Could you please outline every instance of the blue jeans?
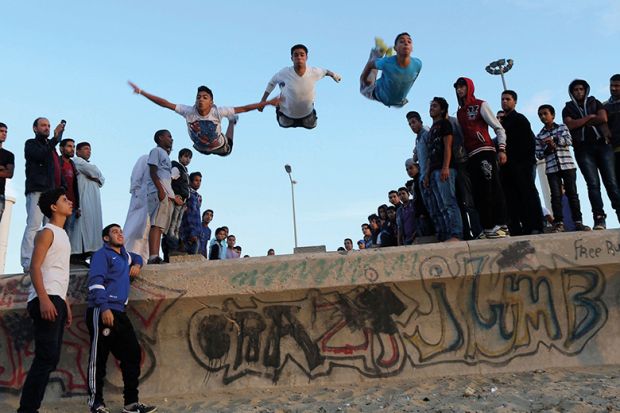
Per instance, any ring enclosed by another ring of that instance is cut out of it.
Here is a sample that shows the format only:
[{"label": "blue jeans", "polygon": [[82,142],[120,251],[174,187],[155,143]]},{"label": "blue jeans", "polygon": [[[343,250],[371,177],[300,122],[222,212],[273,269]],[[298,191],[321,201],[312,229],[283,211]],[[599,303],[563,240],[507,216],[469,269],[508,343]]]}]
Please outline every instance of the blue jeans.
[{"label": "blue jeans", "polygon": [[431,171],[430,180],[431,189],[437,200],[438,207],[443,219],[446,224],[445,232],[442,239],[448,239],[454,237],[459,239],[463,239],[463,227],[461,215],[456,196],[455,184],[456,174],[455,169],[449,168],[449,178],[445,181],[441,181],[441,169]]},{"label": "blue jeans", "polygon": [[617,213],[620,212],[620,193],[615,173],[615,165],[614,154],[611,145],[607,144],[594,144],[580,147],[574,151],[577,163],[587,185],[588,191],[588,196],[591,204],[593,216],[606,216],[604,210],[600,187],[600,183],[599,172],[613,208]]},{"label": "blue jeans", "polygon": [[430,186],[427,188],[421,183],[421,193],[423,202],[429,214],[431,220],[435,229],[438,240],[442,241],[444,240],[440,238],[447,232],[446,225],[439,209],[435,195],[432,190]]}]

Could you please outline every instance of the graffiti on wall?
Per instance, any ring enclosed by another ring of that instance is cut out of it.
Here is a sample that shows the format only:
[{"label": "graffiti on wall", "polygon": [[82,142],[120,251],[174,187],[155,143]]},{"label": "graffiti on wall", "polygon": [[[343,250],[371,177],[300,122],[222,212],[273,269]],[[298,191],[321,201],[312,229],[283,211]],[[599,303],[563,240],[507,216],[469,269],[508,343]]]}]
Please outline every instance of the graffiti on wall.
[{"label": "graffiti on wall", "polygon": [[[18,394],[24,382],[34,355],[34,347],[32,323],[25,309],[0,312],[0,392]],[[158,324],[162,317],[185,292],[159,286],[139,278],[131,286],[151,302],[146,306],[140,303],[128,306],[128,312],[143,350],[141,372],[141,380],[147,379],[156,368],[157,361],[153,348],[156,343],[156,335]],[[63,338],[63,356],[56,370],[50,378],[50,382],[59,384],[63,396],[81,395],[87,392],[87,370],[90,342],[82,306],[73,310],[73,324],[65,330]],[[0,309],[12,308],[18,305],[24,306],[27,301],[30,282],[29,277],[21,275],[0,279]],[[87,292],[86,276],[73,276],[70,282],[68,296],[71,301],[84,302]],[[107,378],[108,386],[115,388],[122,388],[122,379],[118,369],[110,370]],[[175,298],[170,299],[171,293]]]},{"label": "graffiti on wall", "polygon": [[[439,256],[422,257],[415,251],[395,255],[371,254],[296,264],[279,263],[244,272],[226,274],[232,285],[264,286],[291,281],[305,280],[323,289],[299,289],[278,294],[273,300],[266,295],[240,295],[226,298],[210,297],[207,303],[194,298],[169,311],[187,291],[172,289],[141,279],[132,284],[138,299],[128,309],[143,348],[142,381],[148,379],[158,367],[160,327],[160,322],[173,323],[175,331],[186,335],[189,352],[180,362],[204,368],[205,379],[216,377],[226,385],[252,376],[281,383],[288,372],[298,372],[310,380],[331,375],[341,370],[352,370],[366,377],[379,378],[399,375],[406,367],[423,368],[439,364],[503,366],[518,357],[526,357],[548,349],[567,356],[579,355],[591,339],[607,324],[609,307],[620,303],[605,302],[609,295],[605,275],[599,267],[582,265],[580,255],[613,254],[612,248],[597,250],[581,240],[575,246],[576,263],[557,256],[540,259],[530,241],[514,241],[501,251],[493,250],[475,255],[462,251],[451,257]],[[33,356],[32,331],[25,311],[0,311],[0,392],[19,393]],[[62,361],[52,380],[60,384],[64,396],[85,393],[89,342],[86,326],[80,314],[76,314],[73,326],[65,332]],[[0,309],[24,306],[29,285],[27,278],[16,276],[0,280]],[[86,286],[84,277],[72,279],[70,290],[73,299],[83,302]],[[323,283],[329,279],[339,281],[349,287],[325,288]],[[109,376],[109,384],[117,388],[122,384],[119,372]],[[270,277],[264,276],[267,267],[272,272]],[[390,282],[396,276],[406,281]],[[548,264],[563,260],[562,265]]]},{"label": "graffiti on wall", "polygon": [[[284,301],[264,301],[255,297],[225,299],[221,306],[198,309],[189,319],[188,340],[193,357],[210,374],[221,372],[224,384],[228,384],[246,376],[258,376],[277,382],[287,365],[294,365],[310,379],[329,375],[337,368],[354,369],[366,377],[387,377],[397,375],[408,364],[417,368],[443,363],[452,363],[504,365],[514,358],[534,354],[541,348],[552,348],[565,355],[577,355],[607,322],[608,310],[602,298],[606,284],[604,274],[596,267],[582,267],[557,271],[515,272],[485,276],[444,277],[460,270],[448,266],[449,261],[442,257],[434,257],[420,263],[428,277],[423,282],[389,283],[356,287],[344,292],[309,290],[297,299]],[[529,256],[534,252],[525,244],[516,244],[508,254],[498,255],[491,260],[487,257],[475,257],[467,264],[530,267]]]}]

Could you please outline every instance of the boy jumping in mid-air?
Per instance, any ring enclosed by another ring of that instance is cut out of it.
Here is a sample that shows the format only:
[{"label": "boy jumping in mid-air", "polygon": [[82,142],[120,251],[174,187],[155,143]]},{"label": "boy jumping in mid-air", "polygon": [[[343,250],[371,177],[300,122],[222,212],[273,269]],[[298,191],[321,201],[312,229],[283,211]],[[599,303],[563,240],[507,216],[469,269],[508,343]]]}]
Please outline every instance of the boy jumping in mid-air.
[{"label": "boy jumping in mid-air", "polygon": [[[408,101],[406,97],[418,76],[422,66],[421,60],[411,56],[413,49],[413,43],[409,33],[403,32],[396,37],[394,45],[395,56],[386,56],[388,49],[382,39],[375,38],[376,47],[372,49],[367,63],[360,77],[360,93],[369,99],[378,101],[387,106],[403,107]],[[381,77],[377,78],[378,70],[382,71]]]},{"label": "boy jumping in mid-air", "polygon": [[[279,104],[279,97],[267,101],[238,107],[218,107],[213,102],[213,93],[207,86],[198,87],[195,104],[191,106],[176,104],[146,92],[133,83],[128,82],[136,94],[142,95],[159,106],[173,110],[185,118],[188,126],[188,133],[194,143],[193,148],[204,155],[215,154],[221,156],[227,156],[232,152],[234,128],[238,118],[236,114],[264,108],[269,105],[275,106]],[[221,121],[224,117],[228,119],[228,126],[225,136],[221,131]]]},{"label": "boy jumping in mid-air", "polygon": [[291,47],[291,58],[293,66],[284,68],[274,75],[268,84],[260,102],[265,102],[276,86],[280,87],[281,103],[276,109],[277,121],[282,128],[299,127],[311,129],[317,126],[317,115],[314,107],[315,83],[327,75],[337,82],[341,81],[341,76],[329,70],[307,65],[308,53],[307,47],[302,44],[297,44]]}]

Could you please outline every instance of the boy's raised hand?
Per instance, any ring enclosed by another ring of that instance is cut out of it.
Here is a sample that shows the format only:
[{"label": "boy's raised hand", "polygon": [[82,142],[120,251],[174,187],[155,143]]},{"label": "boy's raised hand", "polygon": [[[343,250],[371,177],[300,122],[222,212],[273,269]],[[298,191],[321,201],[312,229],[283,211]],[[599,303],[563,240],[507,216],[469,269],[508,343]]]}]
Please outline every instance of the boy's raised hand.
[{"label": "boy's raised hand", "polygon": [[138,94],[140,93],[141,89],[134,83],[130,81],[128,81],[129,86],[133,89],[133,93]]}]

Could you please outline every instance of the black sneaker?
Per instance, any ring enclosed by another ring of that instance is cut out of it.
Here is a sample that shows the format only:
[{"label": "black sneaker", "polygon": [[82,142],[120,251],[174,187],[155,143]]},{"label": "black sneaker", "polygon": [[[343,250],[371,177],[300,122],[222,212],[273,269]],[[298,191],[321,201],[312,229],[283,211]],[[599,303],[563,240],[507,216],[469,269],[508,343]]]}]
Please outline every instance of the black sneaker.
[{"label": "black sneaker", "polygon": [[90,410],[91,413],[111,413],[111,411],[104,405],[100,405]]},{"label": "black sneaker", "polygon": [[605,230],[606,228],[606,223],[605,216],[596,216],[594,219],[594,225],[593,229],[596,230]]},{"label": "black sneaker", "polygon": [[578,231],[591,231],[591,229],[589,226],[585,225],[580,221],[576,221],[575,224],[575,230]]},{"label": "black sneaker", "polygon": [[147,262],[148,265],[155,264],[163,264],[164,262],[164,260],[160,257],[158,256],[154,258],[149,258]]},{"label": "black sneaker", "polygon": [[141,403],[133,403],[135,404],[129,406],[125,406],[122,411],[124,413],[147,413],[156,412],[158,407],[145,405]]}]

